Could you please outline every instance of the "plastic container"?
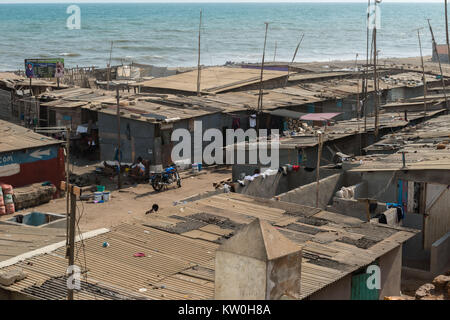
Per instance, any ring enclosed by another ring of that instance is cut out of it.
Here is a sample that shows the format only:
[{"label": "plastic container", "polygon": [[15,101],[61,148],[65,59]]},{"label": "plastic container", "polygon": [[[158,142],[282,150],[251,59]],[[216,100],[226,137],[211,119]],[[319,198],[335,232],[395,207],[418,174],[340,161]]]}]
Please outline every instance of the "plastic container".
[{"label": "plastic container", "polygon": [[104,192],[103,193],[103,201],[108,202],[110,199],[110,192],[106,191]]},{"label": "plastic container", "polygon": [[4,206],[0,206],[0,217],[2,215],[6,215],[6,207]]},{"label": "plastic container", "polygon": [[94,195],[94,202],[98,203],[99,202],[103,200],[103,192],[95,192]]},{"label": "plastic container", "polygon": [[198,163],[198,171],[200,172],[202,169],[202,163]]},{"label": "plastic container", "polygon": [[11,194],[5,194],[3,200],[4,198],[4,205],[12,204],[14,203],[13,199],[13,195]]},{"label": "plastic container", "polygon": [[7,204],[5,205],[6,209],[6,213],[7,215],[14,214],[15,212],[15,207],[13,203],[11,204]]},{"label": "plastic container", "polygon": [[104,192],[105,190],[105,186],[97,186],[97,191],[100,192]]},{"label": "plastic container", "polygon": [[13,194],[13,187],[10,185],[4,184],[2,185],[1,186],[3,195],[9,194]]},{"label": "plastic container", "polygon": [[199,172],[199,164],[195,163],[193,164],[192,165],[192,172],[195,173]]}]

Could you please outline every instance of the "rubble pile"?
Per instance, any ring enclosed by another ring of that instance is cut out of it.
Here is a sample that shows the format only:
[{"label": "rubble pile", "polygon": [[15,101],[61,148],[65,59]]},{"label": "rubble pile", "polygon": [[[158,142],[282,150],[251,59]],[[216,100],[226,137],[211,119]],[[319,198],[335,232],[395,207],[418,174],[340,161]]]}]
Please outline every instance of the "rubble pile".
[{"label": "rubble pile", "polygon": [[432,283],[425,284],[418,289],[415,294],[415,300],[450,300],[450,271],[444,275],[440,275],[433,279]]}]

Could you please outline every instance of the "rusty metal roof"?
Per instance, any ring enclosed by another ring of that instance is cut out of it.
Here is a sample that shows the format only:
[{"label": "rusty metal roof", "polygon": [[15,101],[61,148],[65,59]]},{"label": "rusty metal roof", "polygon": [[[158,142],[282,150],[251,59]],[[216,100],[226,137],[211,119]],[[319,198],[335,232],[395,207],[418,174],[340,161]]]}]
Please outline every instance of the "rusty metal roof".
[{"label": "rusty metal roof", "polygon": [[65,230],[53,228],[39,228],[33,227],[12,225],[4,223],[0,223],[0,262],[34,250],[66,239]]},{"label": "rusty metal roof", "polygon": [[[214,299],[214,264],[215,250],[238,229],[258,218],[265,220],[291,241],[303,247],[301,290],[302,299],[366,265],[393,249],[414,235],[410,230],[365,223],[355,218],[297,205],[271,200],[264,200],[238,194],[222,194],[173,207],[169,210],[148,216],[144,221],[133,224],[123,224],[107,232],[84,240],[84,251],[80,249],[83,243],[77,242],[77,264],[83,268],[82,289],[74,295],[78,299]],[[5,289],[21,293],[37,299],[65,299],[65,274],[67,263],[64,246],[60,248],[5,267],[1,271],[20,267],[28,274],[27,278]],[[135,257],[134,253],[144,253],[146,257]],[[108,243],[109,247],[102,247],[104,242]]]},{"label": "rusty metal roof", "polygon": [[[260,70],[243,68],[229,67],[209,67],[201,70],[201,92],[206,94],[209,93],[218,93],[253,84],[260,83]],[[182,92],[188,92],[192,93],[197,92],[197,71],[191,71],[167,77],[153,79],[139,84],[140,86],[150,88],[176,90]],[[264,73],[264,81],[280,78],[287,77],[287,73],[278,71],[266,70]]]},{"label": "rusty metal roof", "polygon": [[[450,170],[450,115],[441,115],[425,122],[415,127],[408,127],[399,132],[388,135],[382,140],[373,145],[372,149],[376,148],[381,149],[385,146],[395,146],[398,150],[395,154],[385,155],[375,154],[375,155],[359,157],[358,161],[362,160],[362,165],[357,165],[350,171],[395,171],[405,169],[403,166],[402,152],[405,152],[406,170]],[[428,111],[428,115],[433,114]]]},{"label": "rusty metal roof", "polygon": [[31,148],[37,148],[46,146],[53,145],[61,144],[61,141],[39,134],[38,134],[31,130],[4,120],[0,120],[0,153],[21,150]]}]

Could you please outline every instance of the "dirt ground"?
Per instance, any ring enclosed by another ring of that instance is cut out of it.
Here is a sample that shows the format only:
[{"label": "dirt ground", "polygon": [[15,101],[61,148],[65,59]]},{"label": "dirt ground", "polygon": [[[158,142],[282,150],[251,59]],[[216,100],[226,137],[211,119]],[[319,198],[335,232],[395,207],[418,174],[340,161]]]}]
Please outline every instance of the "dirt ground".
[{"label": "dirt ground", "polygon": [[[119,191],[107,186],[107,190],[111,190],[111,198],[109,202],[96,204],[91,201],[77,201],[78,210],[77,215],[81,216],[79,224],[80,228],[83,232],[101,228],[109,228],[124,223],[129,223],[144,218],[147,211],[151,209],[153,204],[158,204],[161,211],[174,205],[174,202],[208,191],[214,191],[213,183],[226,179],[231,177],[231,169],[222,169],[218,170],[205,170],[207,173],[194,176],[186,176],[186,174],[181,174],[183,178],[181,188],[177,188],[176,184],[161,192],[155,192],[150,184],[142,184],[126,185]],[[66,198],[60,198],[34,208],[30,208],[25,211],[29,212],[34,211],[62,214],[66,214]],[[91,167],[78,168],[74,171],[78,173],[92,170],[92,166]]]}]

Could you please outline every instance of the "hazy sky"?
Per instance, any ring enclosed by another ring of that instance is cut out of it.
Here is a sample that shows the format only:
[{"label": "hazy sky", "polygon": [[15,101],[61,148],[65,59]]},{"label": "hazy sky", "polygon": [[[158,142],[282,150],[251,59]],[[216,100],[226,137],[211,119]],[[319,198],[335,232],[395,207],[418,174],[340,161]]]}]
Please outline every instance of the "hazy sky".
[{"label": "hazy sky", "polygon": [[[0,4],[3,3],[86,3],[101,2],[105,3],[118,2],[179,2],[186,2],[184,3],[193,2],[267,2],[331,2],[360,2],[367,3],[367,0],[227,0],[214,1],[206,0],[168,0],[164,1],[160,0],[133,0],[129,1],[119,0],[20,0],[16,1],[6,0],[0,0]],[[443,3],[443,0],[383,0],[383,3],[400,3],[423,2],[427,3],[434,2],[438,2]]]}]

